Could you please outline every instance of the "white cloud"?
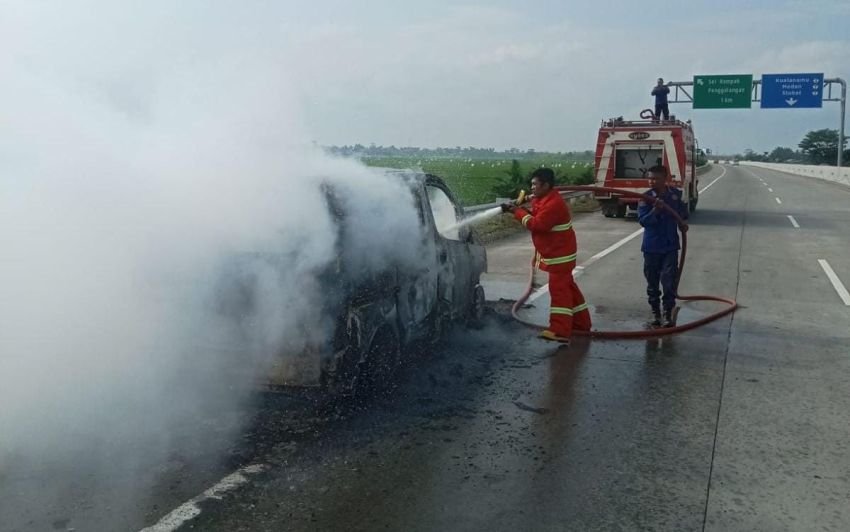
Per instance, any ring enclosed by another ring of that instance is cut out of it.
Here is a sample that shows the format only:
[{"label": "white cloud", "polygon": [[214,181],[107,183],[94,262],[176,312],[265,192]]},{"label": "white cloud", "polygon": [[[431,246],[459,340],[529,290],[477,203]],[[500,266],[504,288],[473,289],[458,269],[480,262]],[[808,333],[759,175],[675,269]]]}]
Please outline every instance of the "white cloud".
[{"label": "white cloud", "polygon": [[765,52],[748,64],[759,73],[788,72],[822,72],[828,77],[838,76],[843,72],[846,77],[848,66],[848,58],[850,58],[850,41],[808,41],[779,47]]},{"label": "white cloud", "polygon": [[[128,112],[144,115],[143,101],[155,71],[193,59],[196,50],[218,49],[223,56],[235,44],[244,49],[245,43],[295,72],[295,83],[313,139],[321,143],[366,143],[436,145],[477,145],[531,147],[542,149],[583,149],[592,144],[597,121],[608,116],[634,116],[652,103],[648,92],[656,76],[687,80],[698,73],[816,71],[846,77],[850,68],[849,39],[823,33],[823,22],[847,9],[847,2],[819,2],[817,8],[803,9],[792,2],[766,8],[742,7],[708,10],[688,6],[672,14],[672,22],[657,30],[630,21],[631,6],[608,8],[608,18],[588,17],[585,9],[557,7],[550,14],[503,2],[502,7],[433,5],[408,11],[371,7],[356,12],[332,9],[318,0],[315,8],[293,3],[207,7],[197,2],[184,7],[137,7],[123,15],[126,21],[112,31],[130,33],[129,46],[119,50],[102,43],[87,47],[71,42],[66,48],[69,68],[92,60],[102,64],[103,79],[84,80],[88,86],[106,93]],[[724,129],[729,114],[696,113],[681,105],[675,109],[679,116],[699,116],[698,129],[714,135]],[[185,28],[170,20],[168,9],[195,10],[205,25]],[[787,141],[778,127],[765,127],[768,145]],[[45,22],[32,17],[0,29],[14,31]],[[728,134],[705,142],[734,142]],[[767,126],[783,119],[758,116]],[[756,146],[761,139],[745,139]]]},{"label": "white cloud", "polygon": [[[592,26],[564,17],[534,22],[526,10],[450,8],[428,18],[382,27],[380,32],[367,26],[335,35],[333,42],[310,50],[311,61],[305,64],[313,97],[307,111],[320,143],[373,142],[386,144],[518,146],[545,149],[584,149],[592,144],[599,120],[609,116],[634,116],[652,103],[649,92],[655,77],[688,80],[697,73],[778,72],[792,70],[824,70],[838,76],[849,67],[846,40],[819,41],[794,22],[803,16],[784,8],[768,10],[742,9],[711,17],[695,17],[694,24],[665,26],[664,31],[622,31],[622,24]],[[796,142],[796,132],[782,133],[783,128],[771,127],[785,118],[758,114],[751,119],[757,123],[740,140],[728,134],[728,113],[696,113],[682,105],[673,111],[680,116],[695,116],[708,144],[745,143],[757,146]],[[818,116],[811,121],[813,128],[825,119]],[[805,17],[818,17],[816,12],[808,11]]]}]

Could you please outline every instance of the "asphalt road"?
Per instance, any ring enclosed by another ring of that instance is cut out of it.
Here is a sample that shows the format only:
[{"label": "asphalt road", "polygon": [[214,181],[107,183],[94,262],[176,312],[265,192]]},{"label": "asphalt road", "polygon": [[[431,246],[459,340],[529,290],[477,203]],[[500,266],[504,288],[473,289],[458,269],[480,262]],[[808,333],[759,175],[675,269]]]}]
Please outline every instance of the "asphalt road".
[{"label": "asphalt road", "polygon": [[[691,223],[689,259],[680,292],[734,296],[744,308],[733,315],[681,336],[645,341],[577,341],[569,348],[555,348],[505,317],[506,304],[495,303],[488,327],[481,331],[458,330],[444,346],[409,360],[392,391],[359,404],[313,401],[308,397],[261,396],[232,409],[211,409],[184,427],[181,455],[169,455],[150,465],[95,474],[89,461],[12,465],[0,474],[0,530],[173,530],[235,531],[242,530],[424,530],[494,531],[534,530],[850,530],[850,385],[850,311],[826,271],[850,285],[850,255],[846,237],[850,216],[850,189],[768,170],[718,166],[700,179],[705,191]],[[577,280],[588,298],[597,328],[639,329],[647,316],[638,236],[611,251],[611,247],[640,228],[633,220],[608,219],[595,212],[575,218],[583,270]],[[521,290],[531,252],[526,234],[491,247],[487,286],[490,298],[513,297]],[[681,320],[708,312],[708,303],[684,307]],[[540,297],[530,315],[544,316],[547,297]],[[114,452],[132,452],[129,442],[116,442]],[[195,504],[181,505],[217,485]],[[232,477],[233,471],[252,464],[257,467]]]}]

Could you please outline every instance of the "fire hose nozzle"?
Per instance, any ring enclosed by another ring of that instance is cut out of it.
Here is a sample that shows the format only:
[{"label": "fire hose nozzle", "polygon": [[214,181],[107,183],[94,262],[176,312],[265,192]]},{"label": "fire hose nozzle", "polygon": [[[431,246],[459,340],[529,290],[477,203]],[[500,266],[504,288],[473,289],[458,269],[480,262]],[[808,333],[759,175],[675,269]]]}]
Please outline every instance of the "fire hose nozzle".
[{"label": "fire hose nozzle", "polygon": [[517,206],[522,205],[526,200],[528,196],[525,190],[520,190],[519,194],[515,202]]}]

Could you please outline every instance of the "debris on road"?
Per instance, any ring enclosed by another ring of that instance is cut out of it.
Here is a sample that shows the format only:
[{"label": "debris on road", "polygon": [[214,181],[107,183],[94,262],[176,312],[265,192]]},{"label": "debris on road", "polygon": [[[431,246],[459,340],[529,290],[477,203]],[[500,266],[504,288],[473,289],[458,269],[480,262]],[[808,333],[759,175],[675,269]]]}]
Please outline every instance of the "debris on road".
[{"label": "debris on road", "polygon": [[549,409],[540,407],[541,408],[530,406],[520,401],[514,401],[514,405],[518,407],[519,409],[537,414],[545,415],[549,413]]}]

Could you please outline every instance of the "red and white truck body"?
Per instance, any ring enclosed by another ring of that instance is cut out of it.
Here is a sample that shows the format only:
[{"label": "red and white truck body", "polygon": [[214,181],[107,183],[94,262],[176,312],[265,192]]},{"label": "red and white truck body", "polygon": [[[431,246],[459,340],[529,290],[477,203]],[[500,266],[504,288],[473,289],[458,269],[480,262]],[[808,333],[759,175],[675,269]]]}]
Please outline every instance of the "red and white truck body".
[{"label": "red and white truck body", "polygon": [[[698,178],[696,170],[697,144],[690,121],[668,120],[663,121],[651,120],[625,121],[621,119],[611,119],[603,122],[599,130],[595,158],[596,185],[644,193],[652,186],[647,174],[650,168],[657,165],[668,167],[668,184],[683,190],[683,200],[689,203],[690,210],[694,212],[698,199]],[[605,217],[623,217],[631,210],[636,210],[639,200],[598,192],[594,197],[599,201]]]}]

